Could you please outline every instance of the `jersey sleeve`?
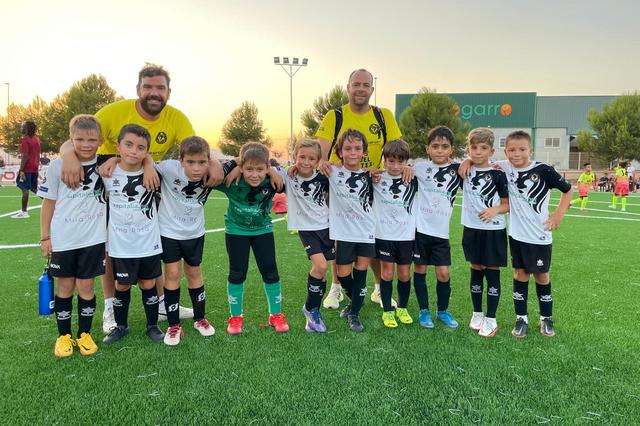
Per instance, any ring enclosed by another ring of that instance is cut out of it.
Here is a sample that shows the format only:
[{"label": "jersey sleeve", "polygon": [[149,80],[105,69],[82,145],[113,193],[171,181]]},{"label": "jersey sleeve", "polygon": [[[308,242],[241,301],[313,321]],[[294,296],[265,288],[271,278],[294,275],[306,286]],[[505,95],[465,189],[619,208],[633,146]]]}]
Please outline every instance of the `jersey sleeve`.
[{"label": "jersey sleeve", "polygon": [[335,130],[336,119],[334,110],[329,110],[320,124],[315,134],[315,137],[325,139],[329,141],[333,141]]},{"label": "jersey sleeve", "polygon": [[558,189],[565,194],[571,190],[571,184],[569,183],[554,169],[551,166],[545,165],[543,170],[544,174],[544,178],[551,189],[552,188]]},{"label": "jersey sleeve", "polygon": [[37,196],[46,199],[53,200],[57,200],[58,196],[58,192],[60,183],[60,162],[56,160],[51,163],[47,169],[43,182],[38,186]]},{"label": "jersey sleeve", "polygon": [[451,163],[450,167],[454,170],[455,170],[455,180],[456,178],[455,188],[458,189],[463,187],[463,180],[458,173],[458,170],[460,166],[460,163],[454,163]]},{"label": "jersey sleeve", "polygon": [[387,134],[387,141],[391,141],[402,137],[402,134],[397,123],[395,118],[390,110],[382,107],[383,118],[384,117]]},{"label": "jersey sleeve", "polygon": [[508,184],[505,172],[499,171],[495,171],[494,176],[494,180],[498,194],[500,198],[508,198]]},{"label": "jersey sleeve", "polygon": [[232,160],[227,161],[222,164],[224,176],[226,177],[231,171],[237,167],[237,165],[236,161],[232,159]]}]

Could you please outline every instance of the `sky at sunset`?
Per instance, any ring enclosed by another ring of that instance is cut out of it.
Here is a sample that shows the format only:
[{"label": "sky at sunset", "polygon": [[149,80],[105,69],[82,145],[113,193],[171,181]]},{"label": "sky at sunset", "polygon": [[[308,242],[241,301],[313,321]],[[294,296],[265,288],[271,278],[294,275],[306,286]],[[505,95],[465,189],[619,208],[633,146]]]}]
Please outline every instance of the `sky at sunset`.
[{"label": "sky at sunset", "polygon": [[[61,0],[54,2],[36,1],[4,2],[0,30],[0,83],[9,82],[11,102],[27,104],[37,95],[48,101],[80,79],[94,73],[102,74],[120,95],[133,99],[138,70],[146,62],[162,63],[172,75],[172,94],[169,103],[187,114],[199,134],[217,143],[224,120],[246,99],[256,103],[269,136],[282,144],[289,136],[289,77],[273,63],[273,56],[308,57],[310,63],[293,78],[295,133],[301,129],[299,118],[302,111],[337,84],[345,85],[349,73],[355,68],[366,67],[377,77],[377,104],[393,109],[396,93],[413,93],[425,86],[444,92],[532,91],[544,95],[589,94],[619,94],[637,90],[640,65],[640,3],[629,1],[604,2],[584,1],[419,1],[399,0],[391,2],[357,1],[160,1],[146,2],[133,0],[104,2]],[[0,85],[0,114],[4,114],[7,100],[6,85]]]}]

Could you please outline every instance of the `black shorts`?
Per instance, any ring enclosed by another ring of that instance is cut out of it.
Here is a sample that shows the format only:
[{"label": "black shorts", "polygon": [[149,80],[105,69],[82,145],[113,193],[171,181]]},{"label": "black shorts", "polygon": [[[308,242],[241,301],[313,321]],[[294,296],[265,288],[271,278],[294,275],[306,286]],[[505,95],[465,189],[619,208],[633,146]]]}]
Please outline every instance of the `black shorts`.
[{"label": "black shorts", "polygon": [[509,243],[513,269],[523,269],[528,273],[545,273],[550,270],[552,251],[552,244],[544,245],[534,244],[518,241],[509,236]]},{"label": "black shorts", "polygon": [[393,241],[380,239],[376,239],[375,245],[376,249],[376,257],[382,261],[402,265],[409,265],[412,263],[413,255],[414,241]]},{"label": "black shorts", "polygon": [[193,239],[185,240],[178,240],[167,237],[161,236],[162,249],[163,251],[161,255],[164,264],[177,262],[183,259],[189,266],[196,267],[201,265],[204,245],[204,235]]},{"label": "black shorts", "polygon": [[138,280],[148,280],[157,278],[162,274],[161,265],[161,254],[140,258],[111,258],[113,263],[113,271],[114,279],[120,284],[133,285],[137,284]]},{"label": "black shorts", "polygon": [[449,240],[416,232],[416,238],[414,244],[414,262],[419,265],[447,266],[451,265],[451,253]]},{"label": "black shorts", "polygon": [[345,265],[353,263],[359,257],[367,257],[371,258],[375,257],[376,252],[374,243],[360,243],[354,242],[336,241],[336,265]]},{"label": "black shorts", "polygon": [[334,260],[336,257],[335,245],[334,241],[329,238],[329,228],[313,231],[299,231],[298,235],[304,247],[308,257],[320,253],[324,254],[325,260]]},{"label": "black shorts", "polygon": [[105,243],[100,243],[95,245],[71,250],[55,252],[51,254],[49,269],[52,276],[62,278],[72,277],[80,279],[89,279],[105,274]]},{"label": "black shorts", "polygon": [[38,185],[39,174],[37,172],[29,173],[25,172],[25,180],[21,180],[19,174],[16,179],[16,184],[18,188],[36,193],[37,193]]},{"label": "black shorts", "polygon": [[490,267],[503,267],[507,266],[507,234],[506,229],[492,230],[486,230],[464,227],[463,233],[462,244],[463,249],[466,260],[470,263]]}]

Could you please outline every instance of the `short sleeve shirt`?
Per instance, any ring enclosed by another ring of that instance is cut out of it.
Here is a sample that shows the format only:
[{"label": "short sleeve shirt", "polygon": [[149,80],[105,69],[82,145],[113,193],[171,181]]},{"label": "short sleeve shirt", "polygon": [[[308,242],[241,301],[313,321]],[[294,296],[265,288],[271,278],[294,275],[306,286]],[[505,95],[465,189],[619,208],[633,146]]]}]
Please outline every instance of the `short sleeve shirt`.
[{"label": "short sleeve shirt", "polygon": [[136,100],[131,99],[119,101],[106,105],[95,114],[101,126],[103,141],[97,152],[101,155],[117,155],[117,137],[122,127],[127,124],[137,124],[148,130],[151,136],[149,155],[156,161],[160,161],[173,144],[179,144],[184,139],[195,134],[194,130],[188,119],[181,111],[168,105],[164,107],[157,120],[151,121],[146,120],[139,115],[135,106]]},{"label": "short sleeve shirt", "polygon": [[418,180],[418,207],[416,215],[416,225],[417,231],[423,234],[449,240],[449,231],[450,219],[457,192],[462,184],[462,180],[458,174],[459,163],[453,163],[446,165],[436,165],[430,161],[415,163],[415,175]]},{"label": "short sleeve shirt", "polygon": [[141,258],[155,255],[162,252],[158,217],[159,193],[155,191],[147,191],[143,185],[143,170],[132,172],[123,171],[118,164],[110,178],[104,178],[105,188],[109,201],[109,213],[107,249],[111,257],[118,258]]},{"label": "short sleeve shirt", "polygon": [[416,177],[408,184],[403,181],[402,176],[392,176],[385,172],[381,174],[381,180],[373,186],[374,189],[373,206],[376,222],[376,228],[375,237],[379,239],[394,241],[412,241],[415,237],[415,223],[414,206],[417,194],[418,185]]},{"label": "short sleeve shirt", "polygon": [[24,170],[25,173],[38,173],[39,169],[39,164],[41,149],[41,142],[37,136],[27,136],[22,137],[21,141],[20,150],[21,154],[28,157]]},{"label": "short sleeve shirt", "polygon": [[[371,107],[365,114],[354,114],[348,104],[342,107],[343,117],[343,122],[338,137],[347,129],[354,129],[363,133],[367,140],[368,144],[368,152],[364,157],[360,164],[361,168],[366,169],[373,168],[377,169],[381,168],[382,151],[384,140],[380,127]],[[334,109],[327,112],[314,136],[333,142],[336,120]],[[387,142],[400,138],[402,134],[391,111],[385,108],[380,108],[384,119],[387,132]],[[333,149],[330,158],[333,163],[339,162],[337,155]]]},{"label": "short sleeve shirt", "polygon": [[461,222],[465,227],[483,230],[497,230],[506,228],[506,220],[504,214],[498,214],[488,223],[483,221],[479,216],[482,211],[488,208],[499,206],[502,198],[508,198],[508,192],[506,176],[504,172],[489,167],[485,168],[478,168],[472,165],[469,176],[464,179],[463,188],[463,196]]},{"label": "short sleeve shirt", "polygon": [[510,206],[509,223],[509,235],[518,241],[541,245],[548,245],[552,243],[552,232],[545,229],[545,223],[549,216],[548,206],[552,189],[559,189],[563,194],[571,190],[571,185],[549,165],[535,161],[525,168],[514,168],[508,160],[498,161],[498,163],[507,176]]},{"label": "short sleeve shirt", "polygon": [[272,199],[276,192],[273,188],[269,179],[267,178],[256,187],[251,187],[242,177],[238,184],[234,183],[228,188],[223,184],[215,188],[222,192],[228,197],[229,203],[227,211],[225,214],[225,223],[226,233],[233,235],[255,236],[273,232],[273,227],[270,212],[272,204]]},{"label": "short sleeve shirt", "polygon": [[55,159],[48,167],[45,178],[39,187],[37,195],[45,199],[55,200],[55,208],[50,227],[52,250],[58,252],[87,247],[105,242],[107,234],[106,225],[106,205],[103,180],[97,172],[96,159],[82,163],[84,174],[84,179],[76,190],[72,190],[60,180],[62,159]]},{"label": "short sleeve shirt", "polygon": [[330,238],[334,240],[361,243],[375,243],[375,220],[373,212],[373,190],[371,178],[368,172],[362,170],[351,171],[343,167],[334,166],[329,181],[330,204],[329,202]]},{"label": "short sleeve shirt", "polygon": [[158,163],[156,167],[161,176],[161,199],[158,211],[160,234],[165,237],[178,240],[187,240],[201,237],[205,232],[204,207],[212,188],[205,187],[203,181],[191,182],[186,175],[182,166],[178,160],[165,160]]},{"label": "short sleeve shirt", "polygon": [[315,171],[310,177],[303,177],[297,174],[290,178],[285,170],[282,174],[285,181],[287,200],[287,221],[289,230],[309,231],[313,231],[325,229],[329,227],[329,182],[327,177]]}]

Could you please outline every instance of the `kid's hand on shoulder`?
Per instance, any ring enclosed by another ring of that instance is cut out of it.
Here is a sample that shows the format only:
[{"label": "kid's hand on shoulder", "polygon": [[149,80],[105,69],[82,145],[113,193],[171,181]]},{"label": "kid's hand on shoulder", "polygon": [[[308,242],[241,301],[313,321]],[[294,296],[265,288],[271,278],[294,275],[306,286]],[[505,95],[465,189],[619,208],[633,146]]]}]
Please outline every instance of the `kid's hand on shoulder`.
[{"label": "kid's hand on shoulder", "polygon": [[403,182],[408,184],[409,183],[413,180],[415,173],[414,175],[414,170],[412,166],[406,165],[405,165],[403,169],[402,178]]},{"label": "kid's hand on shoulder", "polygon": [[111,177],[119,160],[117,157],[112,157],[107,160],[102,164],[98,167],[98,173],[103,177]]},{"label": "kid's hand on shoulder", "polygon": [[149,191],[157,191],[160,186],[160,179],[158,174],[154,167],[147,168],[145,165],[143,175],[143,186]]},{"label": "kid's hand on shoulder", "polygon": [[287,174],[289,177],[293,177],[297,174],[298,170],[296,165],[294,164],[290,166],[289,167],[287,170]]},{"label": "kid's hand on shoulder", "polygon": [[233,170],[229,172],[224,180],[224,182],[227,188],[231,186],[232,183],[238,184],[242,176],[242,170],[240,167],[236,166]]},{"label": "kid's hand on shoulder", "polygon": [[282,191],[284,187],[284,179],[276,169],[272,167],[270,167],[267,173],[267,175],[270,179],[271,185],[277,192],[282,192]]},{"label": "kid's hand on shoulder", "polygon": [[205,175],[205,186],[210,187],[214,187],[220,185],[225,179],[224,175],[224,171],[220,163],[217,160],[211,159],[209,161],[209,166]]},{"label": "kid's hand on shoulder", "polygon": [[381,176],[384,171],[383,169],[370,169],[368,171],[372,179],[372,182],[375,184],[379,183],[381,180]]},{"label": "kid's hand on shoulder", "polygon": [[68,187],[72,189],[78,189],[80,182],[84,180],[84,172],[81,164],[74,152],[62,156],[61,179],[64,184]]},{"label": "kid's hand on shoulder", "polygon": [[463,179],[464,179],[469,176],[471,167],[473,164],[471,160],[467,159],[464,159],[460,164],[458,168],[458,175]]},{"label": "kid's hand on shoulder", "polygon": [[334,164],[329,161],[325,161],[323,160],[319,162],[318,166],[318,170],[319,172],[327,177],[331,177],[332,171]]}]

